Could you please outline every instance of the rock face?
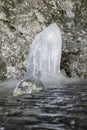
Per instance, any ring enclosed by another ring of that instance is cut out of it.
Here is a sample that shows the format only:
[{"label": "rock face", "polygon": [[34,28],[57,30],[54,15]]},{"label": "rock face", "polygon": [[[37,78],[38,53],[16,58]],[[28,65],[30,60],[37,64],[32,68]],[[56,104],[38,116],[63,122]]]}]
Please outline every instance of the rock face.
[{"label": "rock face", "polygon": [[45,27],[54,22],[56,22],[60,28],[62,32],[63,45],[62,50],[62,56],[61,69],[65,70],[65,71],[68,76],[77,77],[87,77],[87,25],[87,0],[57,0],[0,0],[0,58],[0,80],[2,80],[11,77],[17,78],[21,78],[24,76],[26,69],[27,57],[29,49],[29,46],[36,35],[38,33],[44,29]]}]

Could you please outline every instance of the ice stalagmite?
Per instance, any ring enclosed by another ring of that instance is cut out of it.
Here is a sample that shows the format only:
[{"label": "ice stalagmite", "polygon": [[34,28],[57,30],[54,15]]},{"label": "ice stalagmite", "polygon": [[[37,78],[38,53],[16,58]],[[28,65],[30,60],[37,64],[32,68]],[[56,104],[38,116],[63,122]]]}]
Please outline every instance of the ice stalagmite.
[{"label": "ice stalagmite", "polygon": [[52,75],[53,76],[58,75],[59,72],[60,74],[60,68],[61,52],[61,48],[62,42],[61,33],[59,28],[56,23],[54,23],[50,25],[46,28],[40,33],[37,35],[33,41],[33,42],[30,47],[28,59],[27,68],[26,77],[29,79],[42,80],[43,83],[48,77]]}]

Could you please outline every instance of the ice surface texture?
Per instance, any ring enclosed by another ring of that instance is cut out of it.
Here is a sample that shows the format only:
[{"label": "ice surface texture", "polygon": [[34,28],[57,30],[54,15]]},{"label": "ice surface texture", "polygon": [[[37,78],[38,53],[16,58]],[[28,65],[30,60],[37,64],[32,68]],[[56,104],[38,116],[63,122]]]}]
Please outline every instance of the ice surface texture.
[{"label": "ice surface texture", "polygon": [[41,79],[42,81],[46,79],[50,75],[58,75],[56,74],[60,73],[60,68],[61,52],[61,47],[62,43],[61,32],[59,28],[56,23],[54,23],[50,25],[37,35],[33,41],[33,42],[30,47],[28,59],[27,68],[26,77],[29,79],[33,79],[37,80]]}]

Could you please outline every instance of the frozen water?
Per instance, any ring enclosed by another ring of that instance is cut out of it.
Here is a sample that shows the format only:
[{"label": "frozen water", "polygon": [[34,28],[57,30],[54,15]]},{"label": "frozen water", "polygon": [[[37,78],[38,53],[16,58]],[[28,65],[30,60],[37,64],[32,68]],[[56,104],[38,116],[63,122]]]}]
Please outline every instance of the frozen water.
[{"label": "frozen water", "polygon": [[46,28],[41,32],[37,35],[33,41],[33,42],[30,47],[28,59],[27,68],[26,76],[28,79],[32,79],[37,80],[41,79],[43,83],[46,79],[47,81],[47,77],[53,75],[58,75],[59,72],[60,74],[60,68],[61,52],[61,48],[62,42],[61,33],[59,28],[56,23],[54,23],[52,24]]}]

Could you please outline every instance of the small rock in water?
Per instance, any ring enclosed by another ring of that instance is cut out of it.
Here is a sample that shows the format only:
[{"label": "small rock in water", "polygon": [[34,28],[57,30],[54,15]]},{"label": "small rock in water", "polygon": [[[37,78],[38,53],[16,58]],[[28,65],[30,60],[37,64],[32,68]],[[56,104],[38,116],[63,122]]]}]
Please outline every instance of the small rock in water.
[{"label": "small rock in water", "polygon": [[13,96],[16,96],[26,94],[30,94],[34,92],[38,92],[42,90],[43,90],[44,86],[41,81],[35,82],[37,81],[29,80],[23,80],[19,82],[16,87],[14,91],[13,92]]}]

